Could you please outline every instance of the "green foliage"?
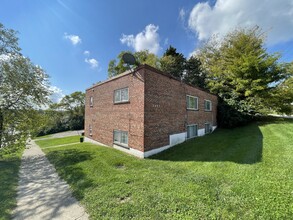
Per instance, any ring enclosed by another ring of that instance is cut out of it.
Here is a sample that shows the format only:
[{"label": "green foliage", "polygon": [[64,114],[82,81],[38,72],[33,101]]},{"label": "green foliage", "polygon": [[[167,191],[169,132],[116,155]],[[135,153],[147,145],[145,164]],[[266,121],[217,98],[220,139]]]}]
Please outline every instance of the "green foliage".
[{"label": "green foliage", "polygon": [[[155,54],[151,53],[147,50],[143,50],[145,51],[141,51],[133,53],[129,51],[123,51],[118,55],[117,60],[112,60],[109,62],[108,69],[108,77],[110,78],[117,75],[122,73],[128,70],[128,68],[127,66],[122,59],[122,57],[124,53],[128,53],[133,54],[136,59],[137,63],[133,66],[136,67],[137,67],[141,64],[147,64],[154,67],[159,69],[160,67],[159,59]],[[118,59],[118,64],[117,62]]]},{"label": "green foliage", "polygon": [[113,149],[85,143],[62,147],[45,149],[46,154],[52,164],[54,164],[60,176],[69,183],[74,194],[84,206],[92,219],[246,219],[290,219],[293,214],[293,197],[289,195],[293,187],[292,175],[293,163],[293,151],[292,147],[293,135],[293,121],[280,119],[271,121],[265,121],[234,129],[218,129],[213,133],[203,137],[196,138],[174,147],[151,159],[142,160]]},{"label": "green foliage", "polygon": [[195,86],[197,86],[201,88],[206,88],[206,84],[205,80],[206,76],[205,72],[203,71],[201,67],[201,63],[199,59],[194,56],[191,56],[187,61],[186,59],[185,69],[185,73],[183,77],[183,78],[185,82]]},{"label": "green foliage", "polygon": [[160,60],[161,66],[161,70],[168,73],[177,78],[181,79],[183,78],[183,74],[185,69],[186,59],[182,53],[178,53],[174,47],[170,46],[165,52],[163,56]]},{"label": "green foliage", "polygon": [[289,74],[290,74],[288,78],[282,82],[275,88],[274,88],[272,92],[269,93],[265,103],[269,113],[275,112],[280,114],[284,113],[288,115],[292,115],[293,113],[293,63],[291,63],[291,64],[287,66]]},{"label": "green foliage", "polygon": [[278,63],[280,56],[279,54],[269,54],[264,47],[264,35],[258,27],[250,29],[238,29],[229,33],[221,40],[215,37],[205,44],[199,51],[198,56],[207,75],[207,85],[210,91],[218,95],[231,107],[243,115],[254,115],[260,113],[266,113],[268,100],[268,94],[274,92],[274,88],[283,80],[286,79],[288,70],[285,65]]},{"label": "green foliage", "polygon": [[0,23],[0,103],[0,148],[7,147],[22,146],[29,133],[33,131],[38,124],[34,119],[36,117],[31,113],[38,107],[42,107],[48,103],[50,94],[48,76],[40,67],[35,65],[26,57],[22,56],[18,43],[18,39],[15,31],[6,28]]},{"label": "green foliage", "polygon": [[84,128],[85,102],[85,93],[78,91],[73,93],[62,98],[62,100],[58,103],[54,103],[50,105],[50,108],[39,113],[44,121],[43,126],[40,126],[38,131],[36,135],[39,136],[70,130],[79,130]]}]

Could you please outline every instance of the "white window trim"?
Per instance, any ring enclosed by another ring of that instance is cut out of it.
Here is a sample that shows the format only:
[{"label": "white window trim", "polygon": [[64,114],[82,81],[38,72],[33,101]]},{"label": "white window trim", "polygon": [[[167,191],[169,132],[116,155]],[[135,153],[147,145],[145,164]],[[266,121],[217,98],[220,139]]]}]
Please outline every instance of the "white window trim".
[{"label": "white window trim", "polygon": [[[211,100],[209,100],[205,99],[204,102],[204,107],[205,111],[212,111],[212,104]],[[210,110],[206,109],[206,106],[205,102],[210,102],[210,109],[208,109]]]},{"label": "white window trim", "polygon": [[[114,98],[113,96],[114,103],[122,103],[129,102],[129,87],[125,87],[123,88],[114,90]],[[128,99],[126,100],[121,101],[117,101],[115,99],[115,95],[116,91],[119,91],[120,89],[120,100],[121,100],[121,90],[125,90],[123,89],[127,89],[127,93]]]},{"label": "white window trim", "polygon": [[92,136],[92,125],[89,125],[89,135]]},{"label": "white window trim", "polygon": [[[212,132],[212,130],[211,132],[212,127],[211,123],[207,122],[205,124],[205,134],[208,134]],[[209,131],[207,133],[206,130],[206,125],[209,125]]]},{"label": "white window trim", "polygon": [[196,104],[197,108],[189,108],[188,106],[187,99],[186,101],[187,109],[190,110],[198,110],[198,97],[190,95],[186,95],[186,98],[189,97],[195,98],[196,100]]},{"label": "white window trim", "polygon": [[[187,139],[191,139],[197,137],[198,137],[198,129],[198,124],[191,124],[187,125],[187,126],[186,130],[187,128],[186,133],[187,131],[186,137]],[[191,126],[196,126],[196,132],[197,134],[195,136],[189,137],[188,136],[188,127],[190,127]]]},{"label": "white window trim", "polygon": [[[128,131],[116,130],[117,129],[113,130],[113,143],[121,146],[126,147],[128,148],[128,144],[129,140]],[[114,137],[115,133],[115,132],[119,132],[120,134],[120,139],[121,137],[121,132],[127,133],[127,144],[115,141],[115,135]]]},{"label": "white window trim", "polygon": [[93,103],[94,99],[93,101],[93,96],[90,96],[90,107],[93,107]]}]

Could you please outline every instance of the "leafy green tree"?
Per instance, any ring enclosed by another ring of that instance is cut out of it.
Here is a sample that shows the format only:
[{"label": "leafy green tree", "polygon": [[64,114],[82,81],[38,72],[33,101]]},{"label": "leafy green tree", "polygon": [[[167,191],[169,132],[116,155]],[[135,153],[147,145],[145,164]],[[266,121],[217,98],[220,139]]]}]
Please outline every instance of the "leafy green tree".
[{"label": "leafy green tree", "polygon": [[69,129],[73,130],[78,129],[83,129],[84,125],[85,105],[85,93],[78,91],[73,93],[62,98],[61,103],[60,101],[59,106],[65,110],[67,112],[68,116],[68,123]]},{"label": "leafy green tree", "polygon": [[39,126],[38,132],[35,134],[38,136],[60,132],[70,130],[84,129],[85,100],[85,93],[78,91],[68,95],[64,96],[59,103],[52,103],[48,109],[40,111],[39,112],[41,115],[44,122],[41,124],[44,126]]},{"label": "leafy green tree", "polygon": [[[268,95],[269,93],[274,92],[274,88],[280,84],[280,82],[288,77],[288,70],[285,65],[279,63],[280,54],[269,54],[264,46],[264,33],[257,27],[249,29],[238,29],[229,33],[221,40],[215,37],[206,43],[199,51],[198,56],[207,75],[207,86],[213,93],[218,94],[225,103],[243,115],[248,115],[253,116],[259,113],[265,113]],[[227,115],[225,120],[229,120],[229,116]]]},{"label": "leafy green tree", "polygon": [[16,32],[10,29],[6,29],[1,23],[0,26],[0,105],[0,148],[13,145],[18,142],[19,143],[23,140],[25,140],[30,131],[30,127],[26,127],[25,125],[28,119],[33,116],[29,113],[35,108],[45,106],[49,101],[50,90],[49,89],[48,75],[38,66],[34,65],[29,59],[21,55],[19,46],[18,45],[18,39],[16,36]]},{"label": "leafy green tree", "polygon": [[109,62],[108,69],[108,77],[110,78],[117,75],[122,73],[128,70],[128,68],[127,66],[122,59],[122,57],[124,53],[128,53],[133,54],[136,59],[137,62],[136,63],[134,66],[134,68],[139,66],[141,64],[147,64],[156,68],[160,68],[160,64],[159,59],[155,54],[151,53],[147,50],[143,50],[145,51],[141,51],[133,53],[129,51],[123,51],[118,55],[117,60],[112,60]]},{"label": "leafy green tree", "polygon": [[186,62],[184,75],[183,76],[185,82],[195,86],[197,86],[201,88],[206,88],[206,84],[205,80],[206,76],[204,71],[203,71],[201,67],[201,63],[199,59],[194,56],[191,56]]},{"label": "leafy green tree", "polygon": [[275,88],[273,92],[269,93],[265,105],[266,103],[268,113],[272,113],[271,110],[273,110],[273,112],[284,114],[291,115],[293,114],[293,63],[287,65],[288,69],[289,74],[290,74],[288,78],[282,82]]},{"label": "leafy green tree", "polygon": [[170,46],[165,52],[163,56],[160,60],[161,68],[161,70],[168,73],[177,78],[182,79],[184,74],[185,69],[186,59],[182,53],[178,53],[174,47]]}]

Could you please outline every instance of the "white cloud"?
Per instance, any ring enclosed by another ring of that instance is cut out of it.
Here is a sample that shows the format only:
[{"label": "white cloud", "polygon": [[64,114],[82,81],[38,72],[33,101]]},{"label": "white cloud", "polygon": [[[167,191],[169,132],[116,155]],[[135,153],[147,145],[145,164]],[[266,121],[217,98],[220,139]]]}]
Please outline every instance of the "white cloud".
[{"label": "white cloud", "polygon": [[135,51],[149,50],[149,52],[156,54],[157,54],[161,47],[160,48],[159,39],[159,35],[157,32],[159,29],[159,27],[152,24],[148,24],[142,32],[138,33],[136,36],[132,35],[127,35],[123,34],[120,40],[122,44],[125,44],[130,47],[134,48]]},{"label": "white cloud", "polygon": [[98,67],[99,64],[97,60],[93,58],[89,59],[88,60],[86,57],[85,62],[89,64],[92,69],[93,67],[93,69]]},{"label": "white cloud", "polygon": [[66,33],[64,33],[64,38],[68,40],[70,40],[70,41],[73,45],[77,45],[77,44],[81,43],[82,40],[81,39],[78,35],[69,35]]},{"label": "white cloud", "polygon": [[90,55],[90,51],[86,50],[85,52],[84,50],[84,55],[89,56]]},{"label": "white cloud", "polygon": [[52,95],[50,97],[51,101],[55,103],[59,103],[61,100],[65,95],[61,89],[55,86],[50,86],[50,90],[52,91]]},{"label": "white cloud", "polygon": [[285,42],[293,39],[293,0],[265,0],[261,1],[249,0],[217,0],[214,6],[212,6],[207,2],[201,3],[197,3],[192,10],[189,17],[188,25],[190,29],[196,33],[199,40],[205,40],[215,34],[223,35],[237,27],[252,27],[258,24],[264,31],[268,32],[268,36],[267,43],[271,45],[282,42]]},{"label": "white cloud", "polygon": [[186,21],[185,20],[185,17],[186,13],[184,9],[182,7],[179,11],[179,17],[182,22]]}]

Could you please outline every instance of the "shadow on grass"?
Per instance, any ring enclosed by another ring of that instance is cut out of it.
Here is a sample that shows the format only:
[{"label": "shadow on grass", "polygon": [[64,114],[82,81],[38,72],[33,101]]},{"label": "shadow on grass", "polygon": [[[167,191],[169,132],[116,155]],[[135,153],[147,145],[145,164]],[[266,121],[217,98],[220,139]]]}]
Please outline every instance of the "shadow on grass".
[{"label": "shadow on grass", "polygon": [[15,159],[11,159],[1,160],[0,158],[0,219],[10,219],[11,217],[11,212],[16,206],[17,184],[18,186],[18,173],[21,162],[21,160],[19,159],[13,158]]},{"label": "shadow on grass", "polygon": [[208,162],[225,161],[229,161],[241,164],[251,164],[261,162],[262,158],[263,138],[262,134],[258,127],[256,123],[246,126],[233,129],[217,129],[214,133],[207,135],[203,137],[198,137],[194,139],[185,142],[166,151],[152,157],[150,158],[155,159],[173,161],[201,161]]},{"label": "shadow on grass", "polygon": [[81,167],[79,167],[79,163],[93,159],[90,153],[82,150],[71,149],[69,150],[60,150],[52,151],[46,154],[46,156],[49,160],[55,167],[58,173],[67,183],[71,185],[73,190],[73,194],[76,199],[81,200],[84,195],[84,191],[88,188],[92,186],[92,180],[88,179],[86,175]]}]

